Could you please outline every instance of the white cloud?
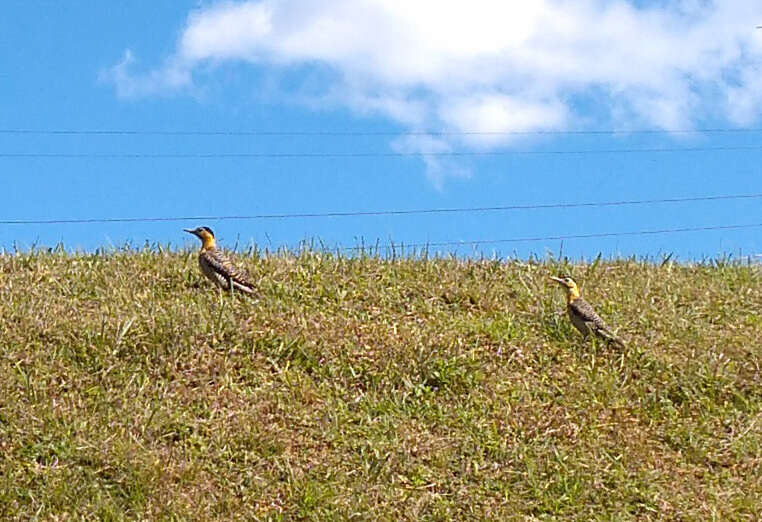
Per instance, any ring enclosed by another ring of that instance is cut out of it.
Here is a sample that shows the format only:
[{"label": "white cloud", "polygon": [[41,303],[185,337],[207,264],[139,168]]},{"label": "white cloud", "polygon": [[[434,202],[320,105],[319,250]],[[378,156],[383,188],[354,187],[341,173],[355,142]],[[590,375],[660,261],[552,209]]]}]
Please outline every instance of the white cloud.
[{"label": "white cloud", "polygon": [[425,152],[430,154],[423,154],[422,158],[426,166],[427,177],[437,189],[442,189],[445,178],[471,178],[471,171],[452,158],[440,153],[452,153],[452,148],[448,142],[440,136],[434,136],[426,134],[412,134],[400,137],[392,142],[392,148],[398,153],[416,153]]},{"label": "white cloud", "polygon": [[189,17],[187,26],[179,42],[179,56],[189,64],[206,59],[222,60],[231,59],[255,59],[263,41],[273,32],[272,19],[274,12],[267,3],[245,3],[241,4],[221,4],[209,10],[192,12]]},{"label": "white cloud", "polygon": [[[191,87],[196,70],[211,71],[222,62],[243,62],[270,69],[316,65],[333,71],[326,90],[332,103],[342,104],[362,114],[381,114],[412,130],[430,129],[493,132],[564,129],[594,120],[624,127],[653,126],[667,129],[688,127],[705,118],[724,118],[735,124],[748,124],[762,113],[762,31],[754,28],[762,19],[762,3],[749,0],[682,0],[634,3],[626,0],[324,0],[253,0],[217,3],[190,13],[173,55],[166,58],[164,65],[143,74],[133,74],[131,54],[107,73],[122,96],[137,96]],[[510,134],[439,138],[445,146],[495,146],[511,142]],[[588,96],[596,100],[594,115],[569,100]],[[406,147],[432,146],[420,140],[403,140]]]},{"label": "white cloud", "polygon": [[463,139],[470,141],[472,145],[488,146],[498,144],[506,138],[504,133],[559,129],[564,128],[568,118],[568,107],[557,99],[534,100],[531,95],[521,94],[511,96],[493,92],[487,93],[462,94],[449,100],[447,105],[440,108],[438,116],[448,129],[463,133],[478,132],[483,134],[464,134]]},{"label": "white cloud", "polygon": [[133,75],[130,71],[131,66],[136,62],[132,52],[128,49],[124,54],[122,60],[106,71],[102,72],[100,76],[100,80],[113,82],[120,97],[135,97],[187,87],[191,81],[191,68],[184,62],[177,61],[174,57],[168,60],[164,67],[152,71],[143,75]]}]

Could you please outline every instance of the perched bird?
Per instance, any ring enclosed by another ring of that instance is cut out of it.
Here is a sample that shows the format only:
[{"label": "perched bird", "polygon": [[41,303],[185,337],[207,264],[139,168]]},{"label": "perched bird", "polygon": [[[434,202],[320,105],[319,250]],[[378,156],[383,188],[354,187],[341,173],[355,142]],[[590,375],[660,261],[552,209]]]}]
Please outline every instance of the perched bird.
[{"label": "perched bird", "polygon": [[622,340],[615,336],[609,329],[601,318],[594,310],[591,305],[582,298],[579,288],[576,283],[572,278],[567,276],[562,278],[556,277],[549,278],[558,283],[564,287],[567,297],[567,313],[573,325],[583,336],[586,339],[591,331],[597,336],[607,341],[619,345],[621,348],[625,346]]},{"label": "perched bird", "polygon": [[201,240],[202,244],[198,259],[201,271],[218,286],[226,290],[234,289],[249,295],[254,294],[254,288],[247,273],[241,269],[234,266],[225,254],[217,248],[214,234],[209,227],[199,227],[195,229],[184,229],[184,231],[193,234]]}]

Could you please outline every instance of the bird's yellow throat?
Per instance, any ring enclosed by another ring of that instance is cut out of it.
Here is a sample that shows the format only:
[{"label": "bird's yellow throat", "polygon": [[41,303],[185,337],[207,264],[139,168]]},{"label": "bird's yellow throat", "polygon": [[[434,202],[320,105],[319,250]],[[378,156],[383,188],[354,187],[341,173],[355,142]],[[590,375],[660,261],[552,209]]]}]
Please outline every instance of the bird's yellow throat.
[{"label": "bird's yellow throat", "polygon": [[571,303],[576,300],[580,298],[581,296],[579,289],[576,285],[575,285],[571,287],[567,287],[567,303]]},{"label": "bird's yellow throat", "polygon": [[204,231],[199,236],[202,242],[202,251],[213,249],[216,247],[216,242],[214,236]]}]

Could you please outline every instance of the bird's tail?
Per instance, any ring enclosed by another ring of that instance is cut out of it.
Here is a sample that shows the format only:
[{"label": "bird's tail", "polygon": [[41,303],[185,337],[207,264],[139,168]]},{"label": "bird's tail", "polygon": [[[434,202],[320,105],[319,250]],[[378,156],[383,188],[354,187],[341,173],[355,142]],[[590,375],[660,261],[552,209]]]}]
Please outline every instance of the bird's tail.
[{"label": "bird's tail", "polygon": [[604,339],[608,342],[617,346],[621,348],[627,348],[623,340],[607,329],[600,329],[596,331],[600,337]]},{"label": "bird's tail", "polygon": [[238,281],[233,281],[232,284],[234,290],[242,293],[248,296],[253,296],[255,293],[254,289],[251,286],[237,282]]}]

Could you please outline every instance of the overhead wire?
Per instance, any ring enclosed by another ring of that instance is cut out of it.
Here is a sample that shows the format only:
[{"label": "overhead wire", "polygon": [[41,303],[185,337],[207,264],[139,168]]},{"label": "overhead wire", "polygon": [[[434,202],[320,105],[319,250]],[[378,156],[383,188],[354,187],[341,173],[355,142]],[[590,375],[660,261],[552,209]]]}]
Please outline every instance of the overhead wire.
[{"label": "overhead wire", "polygon": [[492,131],[464,130],[434,130],[406,131],[402,130],[390,131],[294,130],[205,130],[201,129],[185,130],[137,129],[70,129],[62,128],[54,129],[8,128],[0,129],[0,135],[85,135],[108,136],[330,136],[344,137],[385,136],[500,136],[523,135],[602,135],[647,134],[703,134],[720,133],[737,134],[762,132],[762,128],[716,128],[630,129],[524,130]]},{"label": "overhead wire", "polygon": [[441,151],[372,151],[350,152],[263,152],[199,153],[88,153],[38,152],[0,152],[0,158],[23,158],[96,159],[211,159],[298,158],[357,158],[380,157],[456,157],[501,156],[580,155],[646,153],[672,153],[757,151],[762,150],[762,145],[746,146],[684,147],[633,148],[566,150],[507,150]]},{"label": "overhead wire", "polygon": [[486,212],[584,208],[686,203],[731,200],[741,200],[762,199],[762,193],[751,193],[747,194],[735,194],[651,199],[641,199],[595,202],[522,204],[514,205],[445,208],[376,210],[366,211],[336,211],[305,213],[283,213],[240,215],[212,215],[153,217],[82,218],[0,220],[0,225],[37,225],[157,222],[257,220],[276,219],[297,219],[389,216]]},{"label": "overhead wire", "polygon": [[[349,158],[426,156],[449,157],[530,155],[565,155],[643,153],[720,152],[762,150],[762,145],[744,146],[668,147],[548,150],[403,151],[319,152],[291,152],[130,153],[0,152],[0,158],[130,159],[300,158]],[[413,209],[239,215],[152,217],[0,220],[2,225],[35,225],[154,222],[205,221],[383,216],[553,209],[680,203],[723,200],[760,199],[762,194],[723,195],[597,202],[563,203],[447,208]],[[578,135],[745,133],[762,132],[762,129],[710,128],[697,129],[565,130],[501,131],[347,131],[177,130],[81,129],[33,129],[7,128],[0,130],[0,135],[36,135],[173,136],[423,136]],[[647,230],[522,237],[497,239],[420,242],[395,245],[407,248],[439,248],[511,243],[636,236],[711,231],[762,228],[761,223],[666,228]],[[362,250],[368,247],[343,247],[339,250]]]},{"label": "overhead wire", "polygon": [[[670,228],[646,230],[577,234],[542,236],[499,239],[448,241],[442,241],[407,243],[400,242],[396,245],[381,246],[380,248],[432,248],[467,246],[478,246],[492,244],[549,241],[600,238],[606,238],[632,236],[641,236],[708,231],[735,230],[741,229],[762,228],[762,223],[755,223],[751,224],[740,224]],[[359,246],[355,247],[342,247],[338,250],[347,251],[369,250],[368,246]]]}]

